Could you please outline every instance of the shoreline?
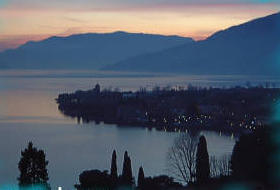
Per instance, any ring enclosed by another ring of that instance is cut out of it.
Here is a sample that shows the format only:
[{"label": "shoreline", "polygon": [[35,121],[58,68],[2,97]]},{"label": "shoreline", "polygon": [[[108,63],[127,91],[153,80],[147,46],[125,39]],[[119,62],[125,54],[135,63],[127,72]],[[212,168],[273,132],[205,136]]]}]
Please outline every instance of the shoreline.
[{"label": "shoreline", "polygon": [[96,85],[94,89],[86,91],[78,91],[68,94],[60,94],[56,100],[60,111],[65,115],[77,119],[77,123],[102,122],[109,124],[114,124],[118,126],[153,128],[160,131],[177,132],[182,132],[190,130],[204,130],[238,134],[249,133],[259,128],[268,124],[272,104],[276,101],[280,94],[280,89],[276,88],[262,88],[258,87],[246,88],[239,87],[226,89],[216,88],[200,88],[190,86],[188,90],[180,89],[161,89],[157,87],[151,91],[141,89],[135,92],[103,91],[100,90],[100,86]]}]

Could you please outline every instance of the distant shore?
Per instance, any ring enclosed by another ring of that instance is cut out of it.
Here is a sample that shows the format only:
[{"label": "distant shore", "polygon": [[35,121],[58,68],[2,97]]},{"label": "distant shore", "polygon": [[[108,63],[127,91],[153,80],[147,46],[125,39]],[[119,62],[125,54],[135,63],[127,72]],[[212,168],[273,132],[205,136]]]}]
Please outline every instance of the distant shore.
[{"label": "distant shore", "polygon": [[207,130],[228,133],[248,133],[268,123],[273,104],[275,103],[280,95],[280,89],[276,88],[252,87],[238,87],[225,89],[217,88],[201,88],[189,85],[187,89],[179,88],[172,88],[168,87],[164,88],[155,87],[153,90],[149,91],[143,88],[136,92],[128,91],[125,92],[106,90],[101,91],[101,87],[97,84],[94,89],[67,94],[60,94],[56,100],[60,111],[65,115],[73,118],[77,118],[77,122],[88,123],[93,121],[97,123],[102,122],[109,124],[115,124],[120,126],[141,127],[154,128],[161,131],[182,132],[186,132],[189,130]]}]

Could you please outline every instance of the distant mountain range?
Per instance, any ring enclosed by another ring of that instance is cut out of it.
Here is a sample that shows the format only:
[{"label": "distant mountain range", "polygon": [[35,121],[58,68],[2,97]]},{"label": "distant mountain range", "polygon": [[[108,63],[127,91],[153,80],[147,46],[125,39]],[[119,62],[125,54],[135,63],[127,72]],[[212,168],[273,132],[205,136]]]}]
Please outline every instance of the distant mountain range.
[{"label": "distant mountain range", "polygon": [[205,40],[187,44],[161,51],[138,56],[121,61],[113,65],[103,68],[106,70],[131,71],[167,72],[194,74],[233,74],[256,75],[275,75],[280,74],[280,12],[266,17],[261,18],[236,26],[231,27],[225,30],[216,33]]},{"label": "distant mountain range", "polygon": [[118,32],[103,34],[84,34],[74,35],[67,37],[52,37],[42,41],[36,42],[29,42],[16,49],[10,50],[0,53],[0,68],[29,69],[95,69],[119,71],[152,72],[161,72],[191,74],[225,74],[254,75],[280,75],[280,13],[276,13],[265,17],[253,20],[249,22],[220,31],[216,33],[204,40],[195,42],[191,38],[187,38],[175,36],[168,36]]},{"label": "distant mountain range", "polygon": [[73,35],[66,37],[51,37],[45,40],[35,42],[31,41],[15,49],[5,51],[0,54],[0,68],[23,69],[99,69],[103,67],[138,55],[155,52],[193,42],[192,38],[188,38],[176,36],[167,36],[137,33],[115,32],[113,33],[108,33],[102,34],[94,33]]}]

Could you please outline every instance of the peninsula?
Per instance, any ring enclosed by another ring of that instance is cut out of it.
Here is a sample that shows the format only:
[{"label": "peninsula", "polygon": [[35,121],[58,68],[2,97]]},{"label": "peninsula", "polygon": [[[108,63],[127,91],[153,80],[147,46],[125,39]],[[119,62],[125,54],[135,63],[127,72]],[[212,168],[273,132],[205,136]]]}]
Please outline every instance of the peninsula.
[{"label": "peninsula", "polygon": [[65,115],[73,118],[77,118],[78,123],[82,122],[87,123],[93,121],[97,123],[102,122],[109,124],[116,124],[120,126],[135,126],[151,128],[155,128],[158,130],[166,131],[183,132],[194,129],[199,130],[212,130],[220,132],[242,133],[256,130],[257,128],[268,124],[273,109],[273,105],[275,105],[280,94],[280,89],[269,86],[222,88],[201,88],[190,85],[186,88],[175,88],[167,87],[165,88],[155,87],[151,91],[143,88],[134,92],[130,91],[108,90],[102,90],[98,83],[93,89],[86,91],[78,91],[71,93],[60,94],[56,100],[60,111]]}]

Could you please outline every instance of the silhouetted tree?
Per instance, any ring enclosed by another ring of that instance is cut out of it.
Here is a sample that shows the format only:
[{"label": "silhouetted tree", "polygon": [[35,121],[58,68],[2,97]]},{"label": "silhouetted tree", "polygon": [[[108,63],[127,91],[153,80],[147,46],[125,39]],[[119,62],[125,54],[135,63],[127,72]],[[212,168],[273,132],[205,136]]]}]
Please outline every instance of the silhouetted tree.
[{"label": "silhouetted tree", "polygon": [[32,142],[29,142],[28,146],[25,150],[21,152],[21,158],[18,165],[18,168],[20,172],[20,175],[18,179],[20,188],[21,187],[25,187],[37,185],[41,186],[46,189],[50,189],[48,182],[49,179],[47,169],[48,161],[46,161],[46,158],[45,154],[43,150],[39,150],[33,146]]},{"label": "silhouetted tree", "polygon": [[138,188],[142,189],[143,187],[145,178],[144,173],[144,171],[142,165],[139,169],[138,176],[138,181],[137,179],[138,184]]},{"label": "silhouetted tree", "polygon": [[80,174],[79,176],[79,180],[80,184],[75,185],[75,188],[78,190],[101,190],[99,189],[109,190],[113,189],[113,184],[110,176],[107,171],[104,171],[102,172],[98,170],[88,170],[90,171],[85,171]]},{"label": "silhouetted tree", "polygon": [[201,136],[199,140],[198,146],[197,148],[196,165],[196,171],[197,183],[200,184],[204,184],[208,182],[210,176],[210,172],[209,157],[207,149],[207,144],[206,140],[204,136]]},{"label": "silhouetted tree", "polygon": [[116,151],[114,150],[112,155],[111,166],[111,171],[110,175],[113,182],[116,184],[118,178],[117,167],[117,158]]},{"label": "silhouetted tree", "polygon": [[[241,136],[235,145],[233,151],[231,159],[231,164],[232,174],[235,179],[255,181],[259,183],[263,183],[264,184],[268,183],[270,174],[271,174],[270,170],[270,165],[273,145],[270,144],[270,138],[267,132],[267,129],[258,129],[254,133],[246,135]],[[268,128],[268,126],[265,127]]]},{"label": "silhouetted tree", "polygon": [[164,190],[177,189],[181,189],[182,187],[182,185],[180,183],[176,182],[174,182],[174,179],[165,175],[160,175],[162,176],[158,176],[151,178],[152,177],[145,178],[145,182],[142,189],[147,190]]},{"label": "silhouetted tree", "polygon": [[230,157],[229,155],[225,155],[219,158],[214,157],[216,156],[211,156],[210,159],[210,176],[213,177],[230,176]]},{"label": "silhouetted tree", "polygon": [[134,183],[133,180],[132,171],[131,164],[131,160],[129,156],[128,155],[127,151],[125,151],[123,165],[123,169],[121,179],[122,177],[122,184],[125,185],[132,185]]},{"label": "silhouetted tree", "polygon": [[172,146],[168,152],[168,168],[173,175],[178,180],[185,182],[185,183],[194,182],[195,178],[195,170],[196,156],[197,142],[196,138],[186,134],[184,134],[175,139],[174,145]]}]

